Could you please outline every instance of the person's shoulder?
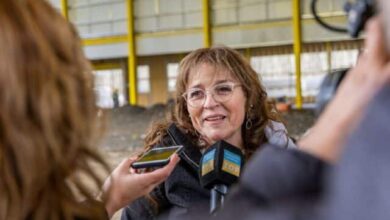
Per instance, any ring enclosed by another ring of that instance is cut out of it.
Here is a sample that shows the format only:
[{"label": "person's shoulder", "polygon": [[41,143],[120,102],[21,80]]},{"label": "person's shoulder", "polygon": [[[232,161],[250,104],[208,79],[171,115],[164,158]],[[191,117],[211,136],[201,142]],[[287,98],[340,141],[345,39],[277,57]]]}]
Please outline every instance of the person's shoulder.
[{"label": "person's shoulder", "polygon": [[269,127],[274,130],[276,131],[280,130],[285,131],[287,130],[285,126],[282,122],[271,120],[270,121],[267,127]]},{"label": "person's shoulder", "polygon": [[267,126],[266,126],[264,131],[269,143],[278,146],[285,148],[297,148],[296,144],[294,142],[289,136],[286,128],[284,124],[281,122],[271,120]]}]

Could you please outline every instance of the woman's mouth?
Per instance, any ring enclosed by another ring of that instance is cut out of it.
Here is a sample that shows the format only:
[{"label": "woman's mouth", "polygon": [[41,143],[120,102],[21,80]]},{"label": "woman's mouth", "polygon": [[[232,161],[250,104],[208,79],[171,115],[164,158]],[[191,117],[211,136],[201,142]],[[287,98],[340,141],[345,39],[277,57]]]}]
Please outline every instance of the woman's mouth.
[{"label": "woman's mouth", "polygon": [[204,121],[211,122],[217,122],[225,119],[226,117],[227,116],[219,115],[217,116],[210,116],[205,118]]}]

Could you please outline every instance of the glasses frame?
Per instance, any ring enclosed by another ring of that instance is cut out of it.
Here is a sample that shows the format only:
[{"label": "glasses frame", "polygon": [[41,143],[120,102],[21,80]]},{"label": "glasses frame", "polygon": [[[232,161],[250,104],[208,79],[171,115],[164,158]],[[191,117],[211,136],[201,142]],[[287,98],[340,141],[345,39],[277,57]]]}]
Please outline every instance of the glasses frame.
[{"label": "glasses frame", "polygon": [[[205,102],[209,93],[213,99],[217,102],[222,103],[224,103],[230,100],[233,94],[235,88],[242,86],[241,84],[228,81],[230,82],[227,82],[219,83],[213,86],[209,89],[197,89],[203,91],[205,95],[205,97],[203,100],[202,104],[198,105],[200,106],[194,105],[193,105],[187,100],[187,96],[190,91],[191,90],[189,90],[185,92],[181,95],[183,97],[187,104],[194,108],[199,108],[204,105]],[[225,85],[228,84],[232,86],[232,93],[230,97],[227,100],[223,101],[219,101],[214,98],[214,92],[213,92],[215,87],[223,85]]]}]

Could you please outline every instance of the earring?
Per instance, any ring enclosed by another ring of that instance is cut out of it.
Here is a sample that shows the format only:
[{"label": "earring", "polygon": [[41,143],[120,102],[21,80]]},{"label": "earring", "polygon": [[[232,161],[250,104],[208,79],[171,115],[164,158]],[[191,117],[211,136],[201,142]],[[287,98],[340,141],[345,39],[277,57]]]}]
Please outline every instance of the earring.
[{"label": "earring", "polygon": [[198,142],[198,146],[200,146],[202,148],[206,147],[206,142],[200,137],[199,136]]},{"label": "earring", "polygon": [[247,130],[251,129],[252,126],[252,122],[250,118],[248,116],[245,124],[245,126]]},{"label": "earring", "polygon": [[251,129],[252,125],[252,121],[250,117],[250,112],[253,107],[253,105],[250,105],[250,107],[247,113],[246,124],[245,122],[245,127],[247,130]]},{"label": "earring", "polygon": [[199,146],[202,148],[206,146],[206,141],[203,139],[201,134],[195,129],[195,133],[196,133],[198,137],[197,144]]}]

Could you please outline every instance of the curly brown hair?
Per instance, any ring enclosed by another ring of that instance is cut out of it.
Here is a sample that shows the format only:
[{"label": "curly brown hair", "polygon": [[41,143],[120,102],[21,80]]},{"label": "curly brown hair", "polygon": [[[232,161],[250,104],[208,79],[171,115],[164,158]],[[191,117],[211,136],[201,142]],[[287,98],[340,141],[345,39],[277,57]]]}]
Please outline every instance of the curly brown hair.
[{"label": "curly brown hair", "polygon": [[[199,136],[192,125],[186,102],[182,95],[186,91],[190,76],[196,68],[203,64],[208,64],[220,69],[227,70],[241,85],[247,100],[245,105],[246,113],[245,120],[242,126],[243,143],[244,143],[243,151],[248,159],[261,145],[267,141],[264,131],[264,128],[269,124],[270,120],[276,121],[280,121],[280,117],[276,111],[267,101],[267,94],[258,76],[249,63],[240,53],[233,49],[223,46],[208,48],[202,48],[194,51],[187,55],[181,62],[179,66],[179,72],[176,84],[175,104],[174,109],[169,118],[163,122],[154,124],[148,132],[145,141],[146,148],[150,148],[155,144],[162,140],[166,132],[168,124],[174,122],[196,143]],[[253,124],[250,129],[245,129],[245,124],[249,118]]]},{"label": "curly brown hair", "polygon": [[[82,51],[80,40],[74,28],[53,8],[44,0],[6,0],[0,2],[0,129],[0,219],[101,219],[104,215],[104,209],[94,205],[80,205],[79,196],[92,200],[95,192],[90,191],[92,186],[101,187],[101,181],[96,170],[96,164],[101,165],[108,172],[108,166],[93,148],[96,144],[101,132],[101,125],[94,97],[91,68]],[[93,180],[87,185],[84,179]]]}]

